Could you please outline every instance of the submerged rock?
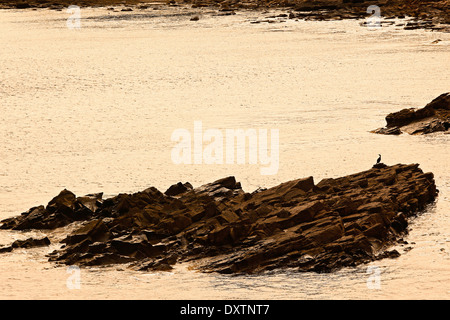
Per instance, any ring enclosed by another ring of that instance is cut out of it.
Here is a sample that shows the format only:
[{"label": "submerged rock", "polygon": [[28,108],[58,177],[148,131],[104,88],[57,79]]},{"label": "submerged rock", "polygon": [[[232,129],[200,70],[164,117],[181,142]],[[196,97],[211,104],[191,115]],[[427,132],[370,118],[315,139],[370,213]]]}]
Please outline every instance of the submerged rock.
[{"label": "submerged rock", "polygon": [[53,225],[62,225],[81,217],[86,221],[61,241],[62,246],[48,255],[50,261],[85,266],[122,263],[133,263],[129,266],[135,270],[152,271],[169,271],[176,262],[195,261],[197,269],[208,272],[233,273],[249,273],[287,267],[305,271],[324,272],[397,255],[389,253],[388,248],[407,232],[408,218],[420,211],[438,195],[432,173],[423,173],[417,164],[388,166],[381,163],[366,171],[335,179],[325,179],[315,185],[313,177],[298,179],[252,193],[245,193],[234,177],[227,177],[197,188],[191,188],[190,184],[176,184],[175,196],[164,194],[153,187],[133,194],[120,194],[112,198],[101,200],[101,195],[77,197],[65,189],[46,206],[34,207],[23,215],[2,221],[2,228],[43,229],[48,227],[50,217],[55,220]]},{"label": "submerged rock", "polygon": [[389,114],[386,118],[386,127],[377,129],[372,131],[373,133],[395,135],[401,134],[403,132],[411,134],[425,134],[442,131],[444,132],[450,130],[450,93],[444,93],[430,102],[424,107],[419,109],[411,108],[405,109]]}]

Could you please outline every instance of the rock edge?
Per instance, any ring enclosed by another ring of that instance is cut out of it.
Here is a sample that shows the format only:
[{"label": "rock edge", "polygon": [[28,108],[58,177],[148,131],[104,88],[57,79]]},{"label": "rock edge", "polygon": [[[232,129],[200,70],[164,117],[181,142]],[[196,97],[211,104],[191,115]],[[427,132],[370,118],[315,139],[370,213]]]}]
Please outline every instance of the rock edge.
[{"label": "rock edge", "polygon": [[370,131],[373,133],[392,135],[399,135],[405,132],[412,135],[427,134],[437,132],[449,132],[450,126],[450,93],[444,93],[433,100],[424,107],[419,109],[411,108],[403,109],[397,112],[392,113],[386,116],[386,127]]}]

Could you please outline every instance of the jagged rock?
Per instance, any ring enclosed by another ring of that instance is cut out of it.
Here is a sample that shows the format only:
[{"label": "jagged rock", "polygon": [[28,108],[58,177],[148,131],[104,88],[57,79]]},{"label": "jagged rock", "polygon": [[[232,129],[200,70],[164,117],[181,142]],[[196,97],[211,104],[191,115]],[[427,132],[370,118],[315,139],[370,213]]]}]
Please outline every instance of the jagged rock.
[{"label": "jagged rock", "polygon": [[338,9],[338,5],[332,1],[305,1],[302,3],[297,4],[294,8],[295,11],[306,11],[325,10],[334,10]]},{"label": "jagged rock", "polygon": [[178,182],[178,183],[171,186],[164,192],[165,195],[172,196],[176,196],[183,193],[193,189],[193,186],[188,182],[184,183]]},{"label": "jagged rock", "polygon": [[419,120],[428,117],[435,116],[435,110],[431,108],[426,108],[418,109],[410,108],[408,109],[404,109],[400,111],[389,114],[386,118],[387,126],[388,128],[395,127],[400,127],[411,123],[411,122]]},{"label": "jagged rock", "polygon": [[450,110],[450,93],[444,93],[433,100],[428,104],[425,107],[425,108],[437,110],[443,109],[444,110]]},{"label": "jagged rock", "polygon": [[386,116],[386,127],[373,130],[372,133],[397,135],[403,132],[411,134],[427,134],[442,131],[444,132],[450,130],[450,93],[444,93],[433,100],[424,107],[419,109],[411,108],[401,110],[390,114]]},{"label": "jagged rock", "polygon": [[93,195],[88,195],[84,197],[76,198],[75,194],[65,189],[64,189],[44,207],[43,205],[32,208],[26,212],[22,213],[21,216],[14,219],[4,220],[2,225],[0,228],[19,230],[36,229],[53,229],[67,225],[75,221],[82,221],[93,217],[93,213],[97,209],[101,202],[101,194]]},{"label": "jagged rock", "polygon": [[29,238],[25,240],[17,240],[13,242],[11,246],[14,248],[28,248],[35,247],[46,246],[50,245],[50,240],[47,238],[49,237],[45,237],[40,239]]},{"label": "jagged rock", "polygon": [[384,128],[379,128],[375,130],[371,131],[374,133],[388,135],[399,135],[403,133],[399,127],[392,127],[388,128],[386,127],[382,127]]},{"label": "jagged rock", "polygon": [[[170,270],[176,261],[195,261],[200,270],[208,272],[237,273],[248,273],[287,267],[305,271],[325,272],[348,266],[353,266],[385,257],[396,257],[396,252],[384,251],[407,231],[408,218],[421,210],[437,196],[433,173],[423,173],[418,164],[390,166],[380,163],[369,170],[336,179],[325,179],[314,185],[313,176],[285,182],[277,186],[252,193],[245,193],[234,177],[227,177],[197,188],[185,188],[177,185],[176,197],[162,193],[153,187],[133,194],[122,194],[103,200],[100,194],[77,197],[65,189],[46,206],[35,207],[20,216],[4,220],[2,227],[13,229],[19,226],[46,228],[50,216],[56,226],[62,220],[62,225],[74,219],[66,218],[67,213],[84,220],[84,224],[68,234],[62,241],[63,246],[48,255],[50,261],[88,266],[121,263],[132,263],[131,267],[137,270],[157,271]],[[13,249],[5,246],[0,251],[6,252]]]},{"label": "jagged rock", "polygon": [[89,194],[83,197],[77,197],[76,200],[75,204],[78,208],[77,209],[81,208],[79,207],[84,207],[89,210],[89,211],[94,212],[101,206],[103,193],[100,193],[96,194]]},{"label": "jagged rock", "polygon": [[59,195],[53,198],[48,204],[46,208],[49,212],[53,212],[58,210],[61,211],[72,212],[74,208],[74,204],[76,199],[76,196],[72,192],[65,189],[61,191]]},{"label": "jagged rock", "polygon": [[442,121],[438,119],[436,119],[428,122],[422,123],[415,128],[411,133],[412,134],[426,134],[430,133],[443,131],[443,132],[447,131],[450,127],[450,120],[448,121]]},{"label": "jagged rock", "polygon": [[109,239],[111,235],[107,226],[103,223],[102,219],[97,219],[88,222],[80,228],[75,231],[61,242],[71,245],[75,244],[87,239],[93,242],[97,242],[98,241],[103,242]]},{"label": "jagged rock", "polygon": [[132,269],[140,271],[170,271],[174,268],[171,266],[176,263],[178,259],[176,255],[168,255],[170,256],[158,259],[146,259],[137,263],[133,265],[132,264]]},{"label": "jagged rock", "polygon": [[131,237],[127,236],[121,239],[120,238],[114,239],[109,242],[110,246],[115,249],[115,251],[122,255],[127,256],[134,256],[138,254],[142,254],[146,257],[150,257],[158,255],[162,253],[161,247],[156,246],[152,246],[147,240],[140,237]]},{"label": "jagged rock", "polygon": [[[260,9],[283,8],[290,11],[296,10],[295,18],[311,20],[331,20],[354,19],[363,19],[371,16],[366,12],[369,5],[374,4],[366,0],[298,0],[294,2],[283,0],[259,1],[255,0],[237,1],[226,0],[222,1],[204,0],[184,0],[184,4],[192,4],[192,8],[210,7],[215,10],[219,5],[221,15],[230,14],[239,9],[254,10],[263,14],[267,12]],[[439,31],[448,31],[450,20],[448,16],[448,0],[419,1],[407,0],[389,0],[379,4],[382,8],[383,16],[388,18],[383,20],[398,18],[403,19],[407,16],[415,19],[402,24],[406,30],[411,30],[421,28]],[[0,8],[7,8],[24,9],[37,7],[61,10],[70,5],[70,2],[56,3],[39,0],[24,1],[2,0],[0,4]],[[140,10],[148,8],[148,4],[128,4],[121,2],[128,6],[121,11],[131,11],[135,8]],[[118,4],[117,0],[112,2],[104,2],[103,5],[114,12],[119,12],[108,6]],[[98,1],[83,1],[84,6],[95,6],[99,5]],[[165,3],[170,7],[180,6],[176,1],[170,0]],[[192,20],[197,21],[199,17],[195,16]],[[199,10],[195,10],[191,14],[197,14]],[[285,17],[285,13],[277,16]],[[153,10],[160,8],[153,6]],[[384,25],[390,21],[383,21]]]},{"label": "jagged rock", "polygon": [[0,253],[9,252],[17,248],[24,248],[28,249],[29,248],[46,246],[50,245],[50,241],[47,236],[43,238],[39,239],[29,238],[25,240],[17,240],[15,241],[9,246],[0,247]]},{"label": "jagged rock", "polygon": [[220,200],[226,198],[228,198],[239,195],[243,193],[240,182],[236,182],[234,175],[229,177],[223,178],[211,183],[202,186],[193,190],[198,196],[202,196],[206,195],[210,197],[215,200]]}]

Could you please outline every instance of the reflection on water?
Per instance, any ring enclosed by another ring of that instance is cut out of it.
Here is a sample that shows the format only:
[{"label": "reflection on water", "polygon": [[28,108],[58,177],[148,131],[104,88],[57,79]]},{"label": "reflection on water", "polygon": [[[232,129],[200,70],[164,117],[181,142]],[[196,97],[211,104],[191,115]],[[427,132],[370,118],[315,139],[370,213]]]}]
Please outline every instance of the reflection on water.
[{"label": "reflection on water", "polygon": [[[80,195],[102,191],[108,196],[154,186],[163,191],[174,182],[188,181],[196,186],[233,174],[246,191],[272,186],[291,179],[313,175],[316,182],[323,178],[341,176],[370,168],[380,152],[385,163],[420,163],[423,170],[434,172],[440,193],[438,201],[412,222],[409,234],[397,249],[403,254],[395,260],[383,260],[370,265],[380,267],[380,289],[368,289],[367,265],[330,274],[297,273],[294,269],[253,276],[229,276],[198,273],[187,264],[178,265],[171,273],[138,273],[121,266],[81,270],[81,289],[69,290],[66,285],[68,274],[65,267],[47,263],[45,254],[57,247],[17,250],[0,256],[1,298],[73,299],[87,298],[150,299],[336,299],[450,298],[450,258],[450,204],[449,135],[435,134],[424,137],[372,135],[368,131],[384,125],[384,115],[405,107],[420,107],[449,89],[449,35],[422,31],[404,31],[392,25],[376,31],[369,31],[359,26],[359,21],[310,22],[287,20],[274,23],[250,24],[261,14],[245,13],[222,17],[204,13],[199,21],[189,21],[192,11],[173,8],[126,13],[109,12],[105,9],[82,9],[82,29],[69,31],[66,26],[67,12],[1,10],[0,93],[2,112],[0,120],[0,219],[16,215],[38,204],[45,204],[64,187]],[[277,175],[261,176],[257,165],[174,165],[169,157],[172,148],[171,133],[178,128],[192,130],[195,120],[202,121],[204,129],[249,128],[278,129],[280,133],[280,165]],[[31,236],[18,232],[0,231],[0,245]],[[57,243],[64,233],[59,231],[48,235]]]}]

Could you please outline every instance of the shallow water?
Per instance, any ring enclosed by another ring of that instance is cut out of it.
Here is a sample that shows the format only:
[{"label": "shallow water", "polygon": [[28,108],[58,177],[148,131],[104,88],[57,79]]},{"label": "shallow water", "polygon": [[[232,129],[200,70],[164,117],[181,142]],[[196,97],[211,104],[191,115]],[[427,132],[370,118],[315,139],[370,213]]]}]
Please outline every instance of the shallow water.
[{"label": "shallow water", "polygon": [[[360,21],[315,22],[290,20],[273,23],[252,24],[261,14],[245,12],[223,18],[204,13],[197,22],[189,21],[192,11],[178,8],[115,13],[102,9],[82,9],[81,30],[71,30],[66,27],[67,11],[0,10],[0,98],[2,109],[0,120],[0,218],[14,216],[37,204],[45,204],[64,187],[79,195],[103,191],[106,197],[123,192],[135,192],[153,185],[162,191],[178,181],[188,181],[197,186],[233,174],[246,191],[273,186],[288,180],[313,175],[316,182],[324,178],[346,175],[370,168],[381,152],[384,163],[419,163],[424,171],[433,171],[440,192],[438,200],[411,223],[407,243],[397,247],[402,256],[373,263],[380,272],[380,288],[374,288],[367,284],[372,279],[366,265],[329,274],[297,273],[293,271],[280,271],[257,276],[227,276],[195,272],[188,264],[178,265],[171,273],[143,273],[130,271],[123,266],[80,269],[81,289],[68,289],[67,280],[71,277],[66,268],[48,262],[44,255],[57,247],[17,250],[0,256],[0,299],[294,299],[405,299],[450,298],[450,205],[449,134],[435,134],[424,136],[385,136],[370,134],[370,130],[383,126],[385,114],[407,107],[421,107],[442,93],[449,91],[450,34],[418,30],[409,32],[390,24],[372,31],[359,25]],[[260,175],[260,165],[175,165],[171,158],[173,131],[182,127],[193,132],[194,121],[202,121],[203,129],[278,129],[280,133],[280,160],[277,175]],[[0,231],[0,245],[42,233]],[[49,236],[56,240],[64,233],[60,231]]]}]

